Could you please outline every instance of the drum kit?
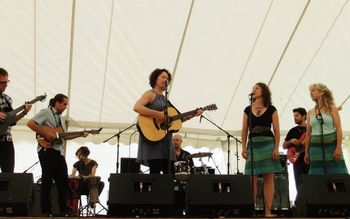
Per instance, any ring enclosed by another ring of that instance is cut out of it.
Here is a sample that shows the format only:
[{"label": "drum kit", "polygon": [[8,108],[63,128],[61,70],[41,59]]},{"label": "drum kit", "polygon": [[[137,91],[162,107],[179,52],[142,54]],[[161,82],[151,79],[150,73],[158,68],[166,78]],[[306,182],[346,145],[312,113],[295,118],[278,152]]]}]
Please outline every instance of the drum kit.
[{"label": "drum kit", "polygon": [[201,152],[197,153],[191,154],[186,157],[187,159],[194,158],[199,158],[200,163],[201,161],[201,166],[197,167],[197,166],[190,167],[189,162],[187,161],[178,161],[174,163],[175,175],[175,179],[180,182],[187,182],[188,180],[188,176],[191,174],[209,174],[209,169],[211,169],[211,167],[203,163],[202,158],[205,157],[211,157],[212,153],[208,152]]}]

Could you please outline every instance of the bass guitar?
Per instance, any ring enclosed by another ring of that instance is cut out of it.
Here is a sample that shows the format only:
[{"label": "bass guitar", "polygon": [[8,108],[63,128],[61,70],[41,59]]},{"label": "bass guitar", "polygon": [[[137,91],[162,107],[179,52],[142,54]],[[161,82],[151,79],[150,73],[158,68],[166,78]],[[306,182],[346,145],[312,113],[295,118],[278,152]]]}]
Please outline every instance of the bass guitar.
[{"label": "bass guitar", "polygon": [[[13,126],[16,125],[17,121],[16,120],[16,114],[25,109],[25,104],[23,104],[23,105],[9,112],[3,112],[6,114],[6,118],[5,121],[1,122],[0,123],[0,135],[5,135],[9,127],[9,126]],[[45,93],[44,95],[38,96],[34,99],[30,101],[24,102],[27,104],[33,104],[39,101],[43,102],[46,98],[47,95]]]},{"label": "bass guitar", "polygon": [[[288,148],[287,155],[288,160],[293,164],[295,164],[303,153],[305,153],[305,149],[303,145],[297,146],[293,145],[295,146],[291,146]],[[305,139],[306,135],[306,132],[305,132],[300,136],[299,141],[301,142]]]},{"label": "bass guitar", "polygon": [[[184,118],[195,115],[197,111],[197,109],[183,113],[179,114],[177,110],[173,107],[167,107],[168,115],[168,120],[167,125],[164,121],[159,123],[155,118],[147,116],[139,115],[138,118],[138,123],[137,125],[138,129],[146,139],[150,141],[155,142],[162,140],[166,135],[167,130],[171,132],[176,132],[182,127],[182,123],[181,119]],[[208,110],[216,110],[217,108],[216,104],[212,104],[207,106],[199,108],[203,110],[203,111]]]},{"label": "bass guitar", "polygon": [[64,132],[64,130],[60,127],[56,128],[52,128],[48,126],[43,126],[42,128],[45,133],[50,133],[56,136],[56,138],[55,139],[51,141],[42,136],[38,134],[36,134],[36,138],[39,145],[44,148],[49,148],[53,145],[56,144],[60,144],[65,140],[71,137],[77,136],[81,136],[85,133],[94,134],[100,134],[101,128],[97,130],[89,130],[73,132]]}]

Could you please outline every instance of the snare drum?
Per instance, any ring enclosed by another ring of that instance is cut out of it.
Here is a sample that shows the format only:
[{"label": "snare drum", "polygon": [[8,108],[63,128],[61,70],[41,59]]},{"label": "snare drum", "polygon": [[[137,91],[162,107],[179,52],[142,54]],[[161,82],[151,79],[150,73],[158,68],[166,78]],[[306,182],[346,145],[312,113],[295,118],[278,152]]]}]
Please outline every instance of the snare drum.
[{"label": "snare drum", "polygon": [[190,173],[190,169],[189,165],[187,161],[178,161],[174,163],[175,173],[175,179],[179,181],[183,181],[188,180],[188,176]]}]

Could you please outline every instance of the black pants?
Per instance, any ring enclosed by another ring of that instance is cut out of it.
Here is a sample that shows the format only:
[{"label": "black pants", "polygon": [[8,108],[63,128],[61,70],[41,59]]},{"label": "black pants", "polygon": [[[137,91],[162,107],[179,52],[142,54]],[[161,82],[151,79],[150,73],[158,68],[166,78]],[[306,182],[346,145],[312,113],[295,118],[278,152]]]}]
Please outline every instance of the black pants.
[{"label": "black pants", "polygon": [[9,172],[13,173],[14,171],[15,157],[14,146],[12,141],[8,142],[9,141],[1,141],[0,144],[0,166],[1,172]]},{"label": "black pants", "polygon": [[[82,181],[81,186],[81,190],[80,194],[83,195],[89,195],[90,193],[90,189],[88,183],[86,181]],[[100,181],[98,185],[98,194],[100,195],[102,193],[104,186],[104,182],[102,181]]]},{"label": "black pants", "polygon": [[61,155],[59,151],[52,149],[41,149],[38,154],[39,154],[39,158],[42,169],[42,177],[41,202],[42,214],[48,214],[52,213],[51,210],[51,206],[49,197],[50,197],[51,186],[54,180],[57,186],[59,208],[61,213],[68,213],[68,210],[66,202],[67,201],[68,183],[68,176],[67,165],[64,156]]},{"label": "black pants", "polygon": [[299,189],[300,179],[301,175],[305,174],[306,175],[308,174],[309,168],[309,164],[306,164],[304,161],[304,154],[301,154],[296,163],[294,164],[293,165],[294,175],[295,183],[297,191],[297,193]]},{"label": "black pants", "polygon": [[170,167],[170,173],[174,173],[174,161],[170,161],[170,163],[169,164],[169,160],[165,159],[151,159],[153,160],[148,160],[148,162],[150,170],[150,174],[154,174],[158,173],[159,174],[162,170],[163,174],[168,174],[169,172],[169,165]]}]

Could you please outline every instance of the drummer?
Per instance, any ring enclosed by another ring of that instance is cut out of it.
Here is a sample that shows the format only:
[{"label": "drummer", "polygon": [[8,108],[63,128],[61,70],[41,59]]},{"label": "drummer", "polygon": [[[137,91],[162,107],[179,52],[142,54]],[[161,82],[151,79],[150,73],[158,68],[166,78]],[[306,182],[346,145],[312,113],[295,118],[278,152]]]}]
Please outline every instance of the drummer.
[{"label": "drummer", "polygon": [[[89,149],[85,146],[81,146],[76,152],[76,155],[79,160],[73,164],[72,174],[69,176],[74,177],[78,171],[80,177],[82,177],[82,179],[87,179],[92,176],[96,176],[96,170],[98,165],[96,161],[91,159],[88,157],[90,153]],[[89,189],[88,184],[86,180],[82,180],[81,187],[81,194],[85,195],[89,193]],[[98,194],[100,195],[104,187],[104,182],[100,181],[99,185],[98,186]]]},{"label": "drummer", "polygon": [[172,140],[175,149],[177,161],[184,161],[188,162],[191,169],[193,168],[194,164],[193,159],[188,157],[191,154],[185,150],[183,150],[181,146],[183,141],[182,138],[183,137],[179,134],[174,134]]}]

